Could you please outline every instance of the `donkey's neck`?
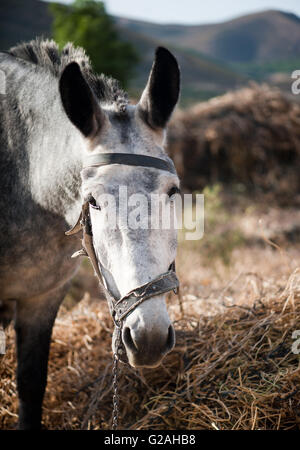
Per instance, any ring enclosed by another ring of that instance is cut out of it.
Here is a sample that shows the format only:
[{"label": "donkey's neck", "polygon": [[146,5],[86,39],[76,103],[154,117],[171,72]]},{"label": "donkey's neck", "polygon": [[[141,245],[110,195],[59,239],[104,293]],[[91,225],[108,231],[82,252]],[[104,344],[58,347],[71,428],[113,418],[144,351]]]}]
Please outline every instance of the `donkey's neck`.
[{"label": "donkey's neck", "polygon": [[35,117],[35,123],[29,144],[30,172],[29,176],[32,195],[35,201],[44,208],[65,218],[68,223],[72,224],[79,214],[82,202],[81,195],[81,178],[80,174],[85,152],[85,145],[79,131],[71,124],[62,108],[57,87],[54,82],[46,92],[41,93],[45,98],[41,99],[41,95],[36,99],[36,103],[47,105],[39,115]]}]

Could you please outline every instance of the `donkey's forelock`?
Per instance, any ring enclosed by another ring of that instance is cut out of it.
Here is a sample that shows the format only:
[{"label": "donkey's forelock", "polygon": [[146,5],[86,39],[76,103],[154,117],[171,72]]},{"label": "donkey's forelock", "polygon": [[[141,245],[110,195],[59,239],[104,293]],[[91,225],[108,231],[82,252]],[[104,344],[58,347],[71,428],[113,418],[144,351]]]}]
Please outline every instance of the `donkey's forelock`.
[{"label": "donkey's forelock", "polygon": [[29,42],[22,43],[10,49],[9,53],[14,56],[25,61],[32,63],[44,68],[52,73],[55,77],[59,78],[68,64],[75,62],[78,64],[84,77],[97,99],[102,103],[114,105],[115,110],[122,113],[128,103],[127,93],[120,88],[118,81],[103,74],[98,75],[93,72],[90,60],[84,49],[80,47],[76,47],[71,43],[67,43],[64,48],[60,51],[56,42],[52,40],[44,40],[37,38]]}]

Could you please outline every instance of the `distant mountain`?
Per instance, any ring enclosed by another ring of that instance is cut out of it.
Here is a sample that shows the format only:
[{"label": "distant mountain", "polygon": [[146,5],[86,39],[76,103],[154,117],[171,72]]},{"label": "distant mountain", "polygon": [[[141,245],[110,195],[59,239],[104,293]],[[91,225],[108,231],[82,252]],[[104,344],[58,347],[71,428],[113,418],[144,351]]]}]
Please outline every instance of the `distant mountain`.
[{"label": "distant mountain", "polygon": [[[232,86],[246,82],[249,78],[259,82],[264,81],[278,86],[290,96],[291,72],[300,68],[300,18],[292,13],[273,10],[269,10],[253,14],[246,15],[223,23],[204,25],[182,25],[174,24],[164,25],[130,19],[115,17],[116,24],[125,31],[132,33],[141,34],[176,49],[178,53],[182,50],[185,55],[193,55],[199,57],[202,62],[206,61],[236,76],[235,84],[231,78]],[[203,91],[209,96],[213,94],[213,88],[206,90],[206,86],[201,82],[198,88],[192,80],[184,89],[184,97],[186,97],[185,89],[193,91],[188,93],[188,99],[204,97]],[[189,65],[183,64],[183,76],[188,77]],[[221,82],[217,88],[226,90],[229,83]],[[206,80],[210,80],[209,76],[205,72]],[[214,70],[214,75],[222,73]],[[237,76],[244,76],[243,80]],[[210,78],[215,81],[217,77]]]},{"label": "distant mountain", "polygon": [[205,54],[213,58],[230,63],[263,63],[274,61],[286,60],[290,58],[300,57],[300,18],[294,14],[273,10],[269,10],[240,17],[223,23],[204,25],[163,25],[122,18],[116,18],[117,23],[124,28],[182,48],[189,49]]},{"label": "distant mountain", "polygon": [[[182,87],[181,104],[184,105],[209,98],[246,84],[249,77],[259,80],[278,72],[290,73],[292,69],[300,67],[300,18],[292,14],[271,10],[238,18],[227,22],[216,24],[188,26],[184,25],[162,25],[118,17],[114,17],[117,29],[123,39],[132,43],[137,49],[140,55],[140,62],[136,70],[136,75],[131,84],[131,93],[137,99],[145,83],[152,63],[156,45],[166,45],[177,57],[182,71]],[[38,0],[0,0],[0,50],[5,50],[19,42],[30,40],[37,36],[51,37],[52,17],[48,9],[48,3]]]}]

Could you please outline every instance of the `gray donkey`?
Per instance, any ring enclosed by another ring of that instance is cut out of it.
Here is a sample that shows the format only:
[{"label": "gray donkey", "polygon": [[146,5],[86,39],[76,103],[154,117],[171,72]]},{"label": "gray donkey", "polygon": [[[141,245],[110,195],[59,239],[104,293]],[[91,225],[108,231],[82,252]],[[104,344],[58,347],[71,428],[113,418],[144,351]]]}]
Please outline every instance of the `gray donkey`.
[{"label": "gray donkey", "polygon": [[[16,46],[8,52],[0,53],[0,70],[5,79],[5,91],[0,94],[0,300],[0,320],[5,326],[12,318],[15,324],[18,363],[17,382],[19,401],[19,429],[37,429],[41,426],[42,404],[46,384],[48,356],[52,329],[58,309],[68,289],[70,280],[78,269],[79,261],[70,257],[80,246],[79,235],[66,236],[65,232],[76,222],[84,202],[88,202],[93,236],[94,253],[106,287],[117,300],[138,286],[142,286],[167,271],[175,258],[177,239],[175,229],[131,229],[124,227],[110,227],[101,207],[101,194],[108,193],[118,198],[118,186],[125,186],[129,195],[139,192],[148,198],[153,193],[164,193],[169,202],[180,187],[176,172],[144,165],[121,164],[97,165],[83,168],[86,156],[112,153],[150,156],[173,164],[164,151],[165,127],[178,100],[180,75],[176,58],[166,49],[158,47],[146,87],[137,105],[131,105],[115,80],[92,72],[90,61],[82,49],[69,44],[60,52],[55,42],[37,40]],[[142,302],[124,319],[121,338],[130,364],[135,367],[155,367],[174,346],[174,330],[167,312],[164,293]]]}]

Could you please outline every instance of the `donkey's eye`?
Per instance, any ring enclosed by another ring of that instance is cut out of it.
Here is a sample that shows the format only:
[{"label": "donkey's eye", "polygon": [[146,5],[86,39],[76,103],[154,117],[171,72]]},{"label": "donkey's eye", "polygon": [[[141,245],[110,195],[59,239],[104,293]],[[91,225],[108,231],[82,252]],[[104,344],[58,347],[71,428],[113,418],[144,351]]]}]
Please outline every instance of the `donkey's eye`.
[{"label": "donkey's eye", "polygon": [[174,195],[178,193],[180,194],[181,191],[180,190],[177,186],[173,186],[168,192],[168,196],[171,198]]},{"label": "donkey's eye", "polygon": [[90,205],[92,208],[100,210],[101,209],[100,206],[97,205],[95,198],[91,195],[88,196],[88,201]]}]

